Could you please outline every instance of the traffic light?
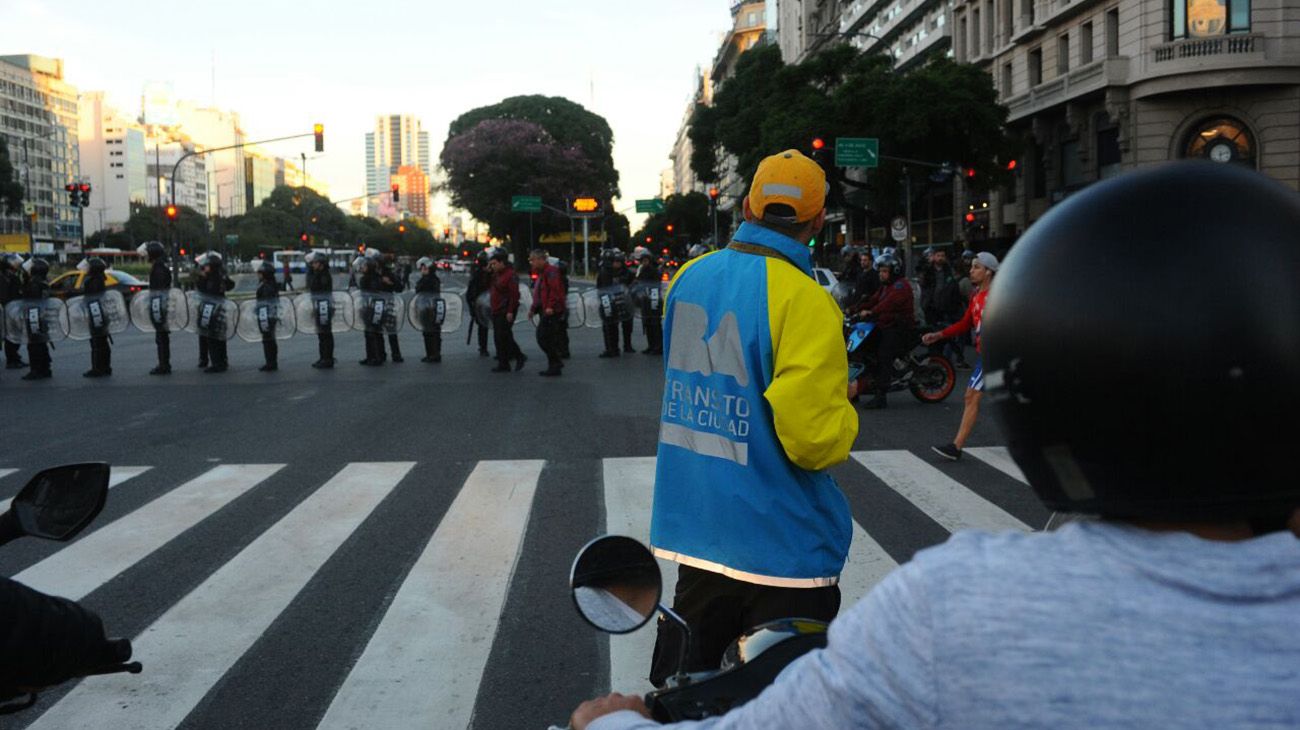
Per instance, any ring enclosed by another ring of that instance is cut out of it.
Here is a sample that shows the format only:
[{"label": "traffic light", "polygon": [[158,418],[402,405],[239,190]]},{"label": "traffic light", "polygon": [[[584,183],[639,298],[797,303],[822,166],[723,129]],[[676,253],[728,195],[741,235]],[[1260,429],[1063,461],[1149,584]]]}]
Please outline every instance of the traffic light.
[{"label": "traffic light", "polygon": [[647,235],[646,237],[645,235],[645,243],[650,245],[653,241],[653,237],[651,235]]},{"label": "traffic light", "polygon": [[975,169],[971,168],[966,168],[964,173],[966,178],[970,181],[976,177],[976,173]]},{"label": "traffic light", "polygon": [[975,222],[976,216],[974,212],[967,212],[964,217],[966,223],[970,224]]},{"label": "traffic light", "polygon": [[165,209],[165,215],[169,222],[175,222],[178,218],[179,212],[177,206],[173,204],[168,204]]},{"label": "traffic light", "polygon": [[316,123],[313,128],[315,151],[318,152],[323,152],[324,147],[323,136],[323,124]]},{"label": "traffic light", "polygon": [[819,137],[814,137],[811,142],[811,146],[814,151],[822,151],[825,147],[825,142],[823,138]]},{"label": "traffic light", "polygon": [[69,195],[69,205],[75,207],[79,206],[80,202],[80,195],[78,186],[74,183],[70,183],[64,186]]},{"label": "traffic light", "polygon": [[304,243],[307,243],[309,240],[309,234],[305,231],[300,233],[299,240]]},{"label": "traffic light", "polygon": [[663,255],[666,256],[669,254],[669,249],[665,247],[666,248],[661,249]]},{"label": "traffic light", "polygon": [[395,203],[399,202],[400,197],[399,188],[399,184],[393,183],[391,187],[392,202]]},{"label": "traffic light", "polygon": [[188,255],[186,249],[182,247],[182,248],[179,249],[179,254],[182,256]]},{"label": "traffic light", "polygon": [[92,188],[89,183],[81,183],[79,187],[80,195],[80,203],[81,207],[89,207],[90,203],[90,195]]},{"label": "traffic light", "polygon": [[398,228],[398,232],[404,234],[406,231],[406,226],[403,224],[399,224]]},{"label": "traffic light", "polygon": [[674,231],[674,225],[670,223],[671,224],[667,224],[666,229],[669,234],[672,234]]},{"label": "traffic light", "polygon": [[1010,172],[1010,171],[1014,171],[1017,169],[1018,163],[1016,159],[1010,159],[1006,165],[1006,170]]},{"label": "traffic light", "polygon": [[716,204],[718,199],[720,195],[720,190],[716,187],[710,187],[708,191],[708,195],[711,201]]}]

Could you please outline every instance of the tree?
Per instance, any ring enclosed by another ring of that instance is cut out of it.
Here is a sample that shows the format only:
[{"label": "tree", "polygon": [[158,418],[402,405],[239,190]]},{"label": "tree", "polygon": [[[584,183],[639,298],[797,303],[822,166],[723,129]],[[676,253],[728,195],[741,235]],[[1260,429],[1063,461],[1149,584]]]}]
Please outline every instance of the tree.
[{"label": "tree", "polygon": [[[657,248],[668,247],[676,254],[684,253],[684,248],[691,244],[705,241],[712,237],[713,229],[710,200],[704,193],[689,192],[684,194],[673,194],[664,199],[664,211],[648,217],[634,239],[639,243],[643,243],[647,235],[651,236]],[[726,211],[719,211],[718,228],[725,231],[730,225],[730,214]],[[667,229],[670,224],[673,228],[671,234]]]},{"label": "tree", "polygon": [[7,143],[4,138],[0,136],[0,210],[7,214],[15,214],[21,211],[25,192],[24,187],[14,179],[14,169],[10,159]]}]

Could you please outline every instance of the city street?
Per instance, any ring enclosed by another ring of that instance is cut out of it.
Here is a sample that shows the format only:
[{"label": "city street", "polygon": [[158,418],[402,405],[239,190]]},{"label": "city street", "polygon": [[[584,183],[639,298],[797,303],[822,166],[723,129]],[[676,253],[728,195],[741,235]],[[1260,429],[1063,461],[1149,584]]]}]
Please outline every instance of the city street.
[{"label": "city street", "polygon": [[[95,677],[45,693],[35,709],[0,719],[3,728],[152,728],[539,727],[564,722],[577,702],[608,690],[644,691],[654,627],[612,638],[589,627],[576,615],[566,584],[572,557],[587,540],[606,531],[647,538],[663,377],[661,358],[638,353],[602,360],[599,329],[572,329],[572,357],[560,378],[538,378],[545,361],[526,322],[515,330],[529,361],[522,372],[497,374],[466,340],[466,329],[444,337],[442,363],[425,365],[418,332],[401,333],[405,363],[363,368],[360,333],[338,335],[336,369],[315,371],[316,338],[300,335],[280,344],[280,371],[262,374],[260,345],[231,341],[231,372],[212,376],[197,369],[196,336],[173,334],[173,375],[153,378],[154,339],[133,329],[115,337],[112,378],[88,380],[89,344],[64,340],[55,350],[53,380],[21,382],[22,371],[1,371],[0,500],[7,500],[40,468],[84,459],[114,464],[113,486],[105,510],[84,534],[68,545],[25,539],[0,552],[0,573],[43,590],[81,600],[102,616],[109,634],[131,637],[143,674]],[[962,461],[941,464],[928,448],[950,439],[959,419],[966,371],[958,371],[959,387],[942,405],[924,406],[906,393],[891,394],[889,410],[865,412],[851,461],[833,469],[855,516],[855,540],[842,583],[846,608],[895,565],[962,528],[1037,529],[1048,518],[1007,456],[992,420],[982,420]]]}]

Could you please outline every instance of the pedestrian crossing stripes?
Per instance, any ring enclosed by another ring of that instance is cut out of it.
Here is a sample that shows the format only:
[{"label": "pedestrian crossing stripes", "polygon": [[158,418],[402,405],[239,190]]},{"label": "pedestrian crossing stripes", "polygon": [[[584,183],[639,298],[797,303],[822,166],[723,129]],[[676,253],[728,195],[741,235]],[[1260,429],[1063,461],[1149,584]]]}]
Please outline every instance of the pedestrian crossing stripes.
[{"label": "pedestrian crossing stripes", "polygon": [[[250,648],[269,634],[289,631],[282,618],[311,582],[314,597],[348,591],[349,585],[318,585],[324,564],[365,549],[354,539],[363,523],[376,523],[422,486],[415,462],[366,462],[310,471],[319,477],[295,477],[300,468],[284,464],[224,464],[186,473],[184,465],[153,466],[150,482],[166,481],[172,468],[184,474],[178,484],[18,572],[14,579],[48,592],[83,600],[103,613],[112,634],[114,608],[95,604],[99,589],[118,576],[141,582],[166,565],[147,560],[241,498],[270,498],[295,478],[305,486],[322,479],[280,517],[249,537],[249,543],[170,596],[132,640],[144,674],[86,678],[70,690],[56,691],[24,721],[34,728],[167,728],[194,724],[195,711],[222,696],[221,681],[249,660]],[[530,530],[530,518],[559,499],[557,481],[542,478],[549,468],[565,467],[565,474],[588,474],[552,461],[478,461],[437,486],[456,485],[449,507],[417,541],[408,541],[411,564],[394,574],[387,598],[353,620],[370,628],[354,637],[343,666],[319,693],[320,705],[285,708],[282,717],[294,727],[460,728],[473,724],[484,703],[499,703],[522,687],[545,686],[545,676],[515,676],[503,686],[495,664],[492,685],[483,682],[508,602],[515,591],[540,590],[568,594],[563,581],[521,589],[517,572],[526,537],[567,529],[553,519]],[[908,450],[854,452],[841,481],[855,514],[853,543],[840,581],[845,611],[906,556],[890,530],[871,532],[872,489],[888,489],[916,508],[918,517],[951,532],[965,528],[1033,530],[1046,521],[1046,511],[1028,507],[1033,495],[1003,448],[971,448],[968,460],[940,466]],[[604,531],[648,540],[656,461],[651,457],[600,459],[599,469],[562,488],[584,494],[603,514]],[[608,665],[580,668],[554,656],[555,667],[590,674],[586,696],[544,697],[556,715],[515,718],[518,726],[562,720],[581,699],[609,689],[644,692],[656,632],[653,624],[632,634],[606,637],[594,631],[573,641],[597,640]],[[151,467],[115,467],[109,501]],[[665,604],[671,604],[676,565],[662,561]],[[23,474],[0,469],[0,489],[13,490]],[[267,682],[313,682],[313,677],[281,676],[262,668]]]}]

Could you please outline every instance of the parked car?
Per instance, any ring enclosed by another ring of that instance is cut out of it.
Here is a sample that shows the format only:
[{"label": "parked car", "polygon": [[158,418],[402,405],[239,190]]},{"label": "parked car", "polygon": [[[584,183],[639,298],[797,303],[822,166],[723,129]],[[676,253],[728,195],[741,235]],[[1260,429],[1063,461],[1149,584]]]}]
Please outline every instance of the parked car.
[{"label": "parked car", "polygon": [[468,273],[470,270],[470,264],[468,261],[460,260],[456,260],[451,265],[451,271],[454,273]]},{"label": "parked car", "polygon": [[[83,294],[83,283],[88,272],[73,270],[60,275],[49,283],[52,296],[65,300]],[[127,273],[110,269],[106,273],[106,287],[111,290],[120,291],[124,299],[128,301],[137,293],[149,288],[148,284]]]},{"label": "parked car", "polygon": [[826,268],[813,268],[812,271],[814,278],[817,282],[825,291],[830,292],[834,286],[838,283],[838,279],[834,272]]}]

